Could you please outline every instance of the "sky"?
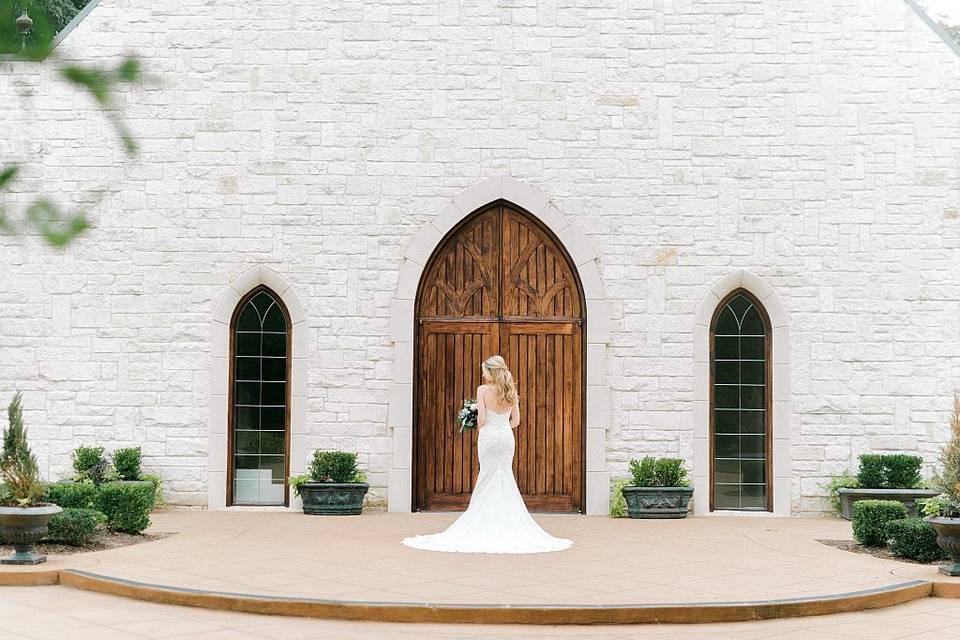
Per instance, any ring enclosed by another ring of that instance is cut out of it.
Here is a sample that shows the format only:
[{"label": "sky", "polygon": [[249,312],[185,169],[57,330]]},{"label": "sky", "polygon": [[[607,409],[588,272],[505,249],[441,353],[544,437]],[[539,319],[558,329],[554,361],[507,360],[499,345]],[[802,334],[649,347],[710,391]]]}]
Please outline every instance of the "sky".
[{"label": "sky", "polygon": [[925,5],[931,15],[936,18],[943,16],[948,24],[960,24],[960,0],[920,0],[920,5]]}]

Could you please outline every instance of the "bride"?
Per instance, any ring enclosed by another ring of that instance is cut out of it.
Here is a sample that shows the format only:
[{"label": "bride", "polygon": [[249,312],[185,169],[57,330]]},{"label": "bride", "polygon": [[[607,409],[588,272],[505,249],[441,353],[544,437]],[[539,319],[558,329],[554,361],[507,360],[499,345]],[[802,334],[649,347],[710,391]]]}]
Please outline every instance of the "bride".
[{"label": "bride", "polygon": [[477,390],[478,449],[480,468],[478,479],[466,511],[443,532],[403,539],[404,545],[424,550],[471,553],[536,553],[565,550],[573,544],[570,540],[555,538],[542,529],[530,515],[522,499],[512,470],[515,442],[513,430],[520,422],[518,395],[512,376],[502,356],[492,356],[482,363],[483,384]]}]

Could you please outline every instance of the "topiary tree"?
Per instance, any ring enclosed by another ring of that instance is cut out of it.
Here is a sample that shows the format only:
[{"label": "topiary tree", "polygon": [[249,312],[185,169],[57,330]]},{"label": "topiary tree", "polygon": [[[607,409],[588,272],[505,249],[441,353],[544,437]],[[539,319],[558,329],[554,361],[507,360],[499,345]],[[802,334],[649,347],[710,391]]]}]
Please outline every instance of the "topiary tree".
[{"label": "topiary tree", "polygon": [[0,475],[7,486],[5,500],[11,506],[33,506],[42,502],[44,491],[40,481],[37,462],[28,445],[26,428],[23,423],[21,400],[21,393],[17,392],[8,408],[8,426],[3,433],[3,447],[0,453]]}]

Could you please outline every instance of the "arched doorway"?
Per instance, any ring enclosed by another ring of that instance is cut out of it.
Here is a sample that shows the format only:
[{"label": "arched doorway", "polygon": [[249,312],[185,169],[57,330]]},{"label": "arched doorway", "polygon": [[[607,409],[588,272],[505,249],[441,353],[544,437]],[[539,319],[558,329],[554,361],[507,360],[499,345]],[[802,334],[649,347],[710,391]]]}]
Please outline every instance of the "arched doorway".
[{"label": "arched doorway", "polygon": [[518,430],[514,469],[520,489],[529,508],[536,511],[578,512],[584,509],[584,296],[571,259],[556,237],[532,215],[505,201],[498,201],[469,215],[444,238],[425,267],[416,298],[414,457],[414,508],[422,510],[456,510],[466,508],[478,471],[475,433],[458,433],[454,418],[464,398],[473,397],[480,382],[480,363],[485,357],[500,352],[514,373],[520,389],[522,422]]}]

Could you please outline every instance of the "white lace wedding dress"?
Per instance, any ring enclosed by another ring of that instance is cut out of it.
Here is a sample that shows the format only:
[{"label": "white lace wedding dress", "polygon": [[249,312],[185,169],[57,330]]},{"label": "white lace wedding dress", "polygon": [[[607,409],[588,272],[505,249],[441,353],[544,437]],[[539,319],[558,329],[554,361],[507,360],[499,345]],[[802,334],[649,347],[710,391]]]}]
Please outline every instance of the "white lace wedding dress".
[{"label": "white lace wedding dress", "polygon": [[521,554],[557,551],[569,548],[572,544],[571,540],[555,538],[542,529],[530,515],[522,499],[512,470],[515,442],[513,431],[509,424],[509,412],[500,414],[487,410],[487,423],[479,429],[478,444],[480,472],[467,509],[458,519],[443,532],[403,539],[403,544],[419,549],[447,552]]}]

